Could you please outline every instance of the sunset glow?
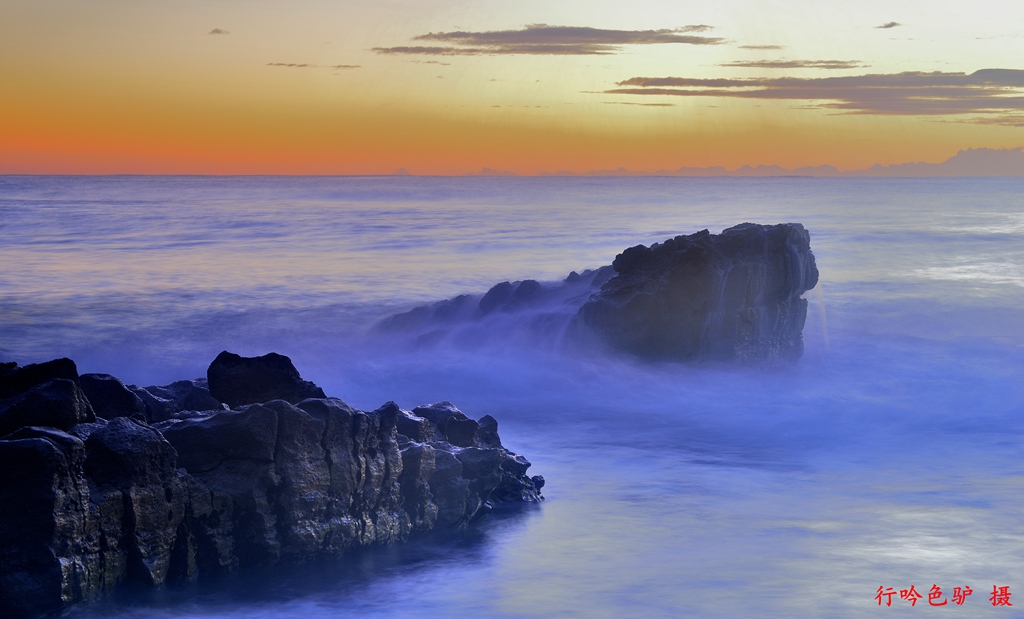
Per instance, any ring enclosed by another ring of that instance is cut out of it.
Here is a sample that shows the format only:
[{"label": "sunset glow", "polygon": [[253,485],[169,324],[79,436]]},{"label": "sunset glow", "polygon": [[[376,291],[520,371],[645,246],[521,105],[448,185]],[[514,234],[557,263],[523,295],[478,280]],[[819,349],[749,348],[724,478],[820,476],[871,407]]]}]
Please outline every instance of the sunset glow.
[{"label": "sunset glow", "polygon": [[845,170],[913,161],[940,162],[967,148],[1015,148],[1024,142],[1024,39],[1013,28],[1024,21],[1024,5],[1002,3],[862,2],[855,5],[813,2],[642,3],[627,6],[609,2],[515,3],[433,1],[429,2],[154,3],[9,0],[0,10],[0,173],[390,174],[402,169],[414,174],[465,174],[487,169],[518,174],[585,173],[601,170],[672,171],[682,167],[777,165],[789,168],[827,164]]}]

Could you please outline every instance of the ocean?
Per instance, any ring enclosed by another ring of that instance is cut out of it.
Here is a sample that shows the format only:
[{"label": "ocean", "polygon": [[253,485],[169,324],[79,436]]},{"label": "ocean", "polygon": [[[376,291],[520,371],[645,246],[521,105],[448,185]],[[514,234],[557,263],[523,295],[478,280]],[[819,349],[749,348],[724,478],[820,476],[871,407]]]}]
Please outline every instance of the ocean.
[{"label": "ocean", "polygon": [[[249,356],[275,351],[289,356],[304,377],[357,408],[372,410],[390,399],[405,408],[448,399],[472,417],[495,416],[504,445],[526,456],[547,480],[543,505],[497,511],[466,532],[432,536],[299,568],[251,572],[212,583],[125,594],[71,611],[73,618],[580,617],[866,617],[928,613],[931,601],[948,617],[1024,617],[1024,528],[1024,179],[574,178],[0,176],[0,360],[29,363],[70,356],[82,372],[104,372],[143,386],[199,377],[221,349]],[[625,247],[746,223],[800,222],[809,230],[821,278],[809,299],[804,358],[791,367],[764,369],[645,363],[568,346],[555,323],[540,329],[530,315],[499,316],[429,339],[376,329],[381,318],[462,293],[480,294],[501,280],[561,281],[569,272],[608,265]],[[897,594],[879,609],[878,589],[911,587],[924,596],[913,606]],[[991,607],[992,588],[1009,586],[1014,607]],[[953,599],[954,587],[974,591],[961,605]]]}]

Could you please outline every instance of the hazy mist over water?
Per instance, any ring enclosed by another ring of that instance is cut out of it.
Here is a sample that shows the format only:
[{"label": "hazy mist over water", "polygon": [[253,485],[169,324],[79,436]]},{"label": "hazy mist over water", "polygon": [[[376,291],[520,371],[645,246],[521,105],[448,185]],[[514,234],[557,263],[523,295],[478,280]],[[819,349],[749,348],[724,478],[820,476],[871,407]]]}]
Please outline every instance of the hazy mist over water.
[{"label": "hazy mist over water", "polygon": [[[128,596],[74,611],[74,617],[854,617],[925,612],[929,587],[972,586],[967,604],[933,611],[951,617],[1024,615],[988,604],[992,585],[1007,586],[1024,601],[1024,179],[884,179],[65,177],[0,177],[0,359],[29,363],[69,355],[83,372],[106,372],[145,386],[200,376],[221,349],[250,356],[275,351],[290,356],[304,377],[358,408],[371,409],[391,399],[403,407],[450,399],[471,417],[496,416],[505,445],[527,456],[548,482],[541,507],[499,514],[464,534],[426,539],[305,568],[248,575],[207,586]],[[462,293],[481,293],[502,280],[561,281],[570,271],[607,265],[621,249],[707,228],[713,232],[743,222],[801,222],[809,230],[822,281],[810,293],[804,358],[793,367],[770,371],[645,364],[564,346],[556,329],[537,330],[531,316],[497,315],[430,342],[369,329],[388,314]],[[878,586],[911,586],[926,596],[914,609],[897,597],[883,612],[873,599]]]}]

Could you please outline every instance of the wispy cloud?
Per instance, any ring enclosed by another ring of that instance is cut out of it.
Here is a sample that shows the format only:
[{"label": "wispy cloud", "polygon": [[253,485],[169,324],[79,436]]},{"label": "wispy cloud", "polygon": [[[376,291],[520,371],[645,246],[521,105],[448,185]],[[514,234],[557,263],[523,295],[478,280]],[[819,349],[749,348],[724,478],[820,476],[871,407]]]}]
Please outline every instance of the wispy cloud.
[{"label": "wispy cloud", "polygon": [[1024,112],[1018,112],[997,116],[985,117],[973,119],[973,123],[989,125],[993,125],[1015,127],[1024,127]]},{"label": "wispy cloud", "polygon": [[215,28],[208,32],[209,35],[225,35],[229,34],[229,31],[221,29],[222,28]]},{"label": "wispy cloud", "polygon": [[785,49],[785,46],[777,45],[742,45],[737,47],[741,49],[754,50],[780,50]]},{"label": "wispy cloud", "polygon": [[399,55],[417,54],[426,55],[603,55],[616,53],[627,45],[673,44],[702,45],[717,45],[725,42],[724,38],[693,35],[714,29],[706,24],[691,25],[673,29],[647,30],[611,30],[586,27],[552,26],[545,24],[532,24],[518,30],[474,32],[462,31],[431,33],[414,37],[413,40],[435,43],[436,45],[384,47],[372,48],[378,54]]},{"label": "wispy cloud", "polygon": [[345,64],[331,65],[323,65],[303,63],[287,63],[273,62],[266,65],[267,66],[293,68],[317,68],[340,69],[352,69],[361,68],[361,65],[349,65]]},{"label": "wispy cloud", "polygon": [[889,29],[897,27],[904,25],[903,24],[893,21],[874,27],[877,29]]},{"label": "wispy cloud", "polygon": [[675,104],[667,103],[639,103],[635,102],[607,101],[606,104],[619,105],[639,106],[648,107],[673,107]]},{"label": "wispy cloud", "polygon": [[755,60],[753,61],[738,61],[721,64],[717,66],[730,67],[756,68],[779,69],[810,68],[835,70],[861,68],[867,66],[858,61],[826,60]]},{"label": "wispy cloud", "polygon": [[970,74],[947,72],[911,72],[820,78],[798,78],[792,77],[737,79],[708,79],[673,77],[636,77],[617,83],[619,88],[604,91],[605,94],[650,96],[725,97],[767,100],[801,100],[813,103],[813,107],[845,111],[849,113],[885,115],[978,115],[977,122],[1016,126],[1024,113],[1024,70],[1006,69],[983,69]]},{"label": "wispy cloud", "polygon": [[379,48],[372,48],[373,51],[379,54],[392,55],[410,55],[414,54],[429,55],[443,55],[447,56],[464,55],[481,55],[489,53],[487,49],[457,48],[433,46],[397,46],[399,47]]}]

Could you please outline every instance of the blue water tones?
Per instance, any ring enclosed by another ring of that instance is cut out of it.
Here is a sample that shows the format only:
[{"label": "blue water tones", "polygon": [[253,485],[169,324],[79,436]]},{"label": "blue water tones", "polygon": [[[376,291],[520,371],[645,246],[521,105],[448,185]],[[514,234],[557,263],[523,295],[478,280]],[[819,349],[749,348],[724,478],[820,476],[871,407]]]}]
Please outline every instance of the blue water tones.
[{"label": "blue water tones", "polygon": [[[428,539],[307,568],[250,575],[209,586],[122,597],[72,613],[78,617],[852,617],[931,612],[899,600],[882,612],[873,599],[878,586],[929,588],[970,585],[976,592],[963,608],[948,604],[940,613],[949,617],[1014,616],[1014,609],[993,609],[987,599],[994,583],[1024,591],[1024,179],[669,179],[0,177],[0,357],[25,363],[68,355],[85,371],[108,372],[145,385],[198,376],[222,348],[249,355],[275,351],[291,356],[304,376],[361,409],[394,400],[404,407],[448,398],[472,416],[495,415],[505,444],[529,457],[549,482],[539,509],[500,514],[463,535]],[[821,271],[821,286],[810,293],[805,356],[797,366],[776,371],[704,369],[583,355],[509,316],[468,330],[468,337],[423,344],[368,332],[368,326],[388,312],[517,279],[559,280],[571,270],[606,265],[622,248],[708,228],[715,232],[741,221],[804,223]]]}]

